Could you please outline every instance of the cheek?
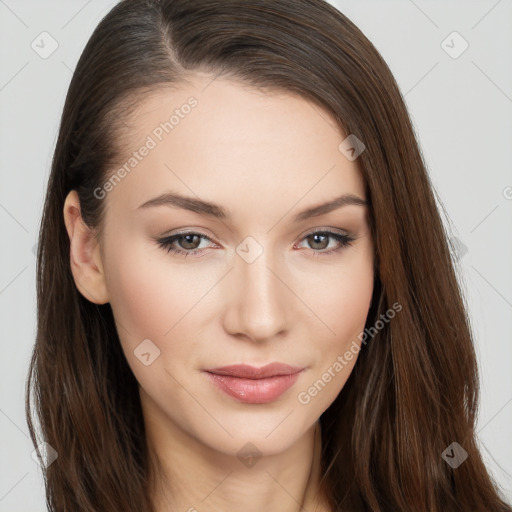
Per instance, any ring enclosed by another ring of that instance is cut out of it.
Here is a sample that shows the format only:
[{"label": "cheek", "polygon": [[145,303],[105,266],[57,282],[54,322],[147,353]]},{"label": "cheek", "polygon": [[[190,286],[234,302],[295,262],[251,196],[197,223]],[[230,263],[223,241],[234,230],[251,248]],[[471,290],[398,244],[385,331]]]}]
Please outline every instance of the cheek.
[{"label": "cheek", "polygon": [[310,413],[320,415],[334,400],[345,384],[356,363],[361,344],[360,335],[364,328],[372,297],[374,280],[373,259],[369,250],[355,252],[336,269],[329,270],[330,275],[324,274],[309,296],[309,304],[311,308],[322,321],[324,325],[317,320],[318,332],[324,334],[316,336],[311,345],[312,356],[315,362],[308,379],[306,379],[297,397],[299,403],[307,406]]},{"label": "cheek", "polygon": [[[188,280],[189,275],[175,270],[171,272],[169,266],[165,265],[165,252],[163,257],[147,247],[138,247],[123,248],[120,244],[109,253],[109,261],[116,263],[105,268],[111,305],[121,345],[128,363],[140,386],[151,397],[158,397],[172,384],[176,387],[172,377],[176,372],[176,366],[192,367],[196,364],[194,359],[200,347],[195,346],[190,332],[187,313],[191,308],[191,301],[197,302],[197,291]],[[174,390],[172,394],[174,403],[179,404],[181,399],[185,401],[187,397]]]},{"label": "cheek", "polygon": [[172,326],[173,312],[179,304],[179,297],[174,294],[170,293],[166,280],[161,275],[157,279],[157,268],[131,257],[120,260],[114,271],[109,273],[108,285],[110,296],[110,301],[115,317],[119,324],[120,330],[126,332],[135,341],[147,338],[158,338]]},{"label": "cheek", "polygon": [[347,272],[342,278],[339,291],[336,297],[330,303],[327,310],[335,336],[338,341],[335,345],[339,349],[351,344],[354,339],[357,340],[357,336],[364,328],[373,292],[373,270],[362,265],[349,273]]},{"label": "cheek", "polygon": [[357,337],[364,328],[373,292],[374,280],[373,260],[369,248],[368,250],[355,252],[340,265],[317,277],[316,285],[311,281],[309,288],[310,292],[306,295],[310,308],[322,322],[319,322],[319,328],[324,334],[320,337],[322,341],[316,346],[324,361],[327,354],[332,357],[333,353],[339,353],[346,350],[345,346],[350,346],[353,340],[359,341]]},{"label": "cheek", "polygon": [[[145,339],[164,339],[168,332],[175,329],[177,323],[198,300],[198,294],[201,288],[200,283],[192,281],[190,273],[181,271],[166,264],[165,252],[159,253],[160,249],[140,244],[140,247],[132,247],[128,250],[113,249],[108,260],[115,263],[106,267],[107,283],[111,304],[116,320],[121,324],[120,328],[129,334],[133,341]],[[123,252],[122,257],[117,253]]]},{"label": "cheek", "polygon": [[171,264],[165,251],[151,246],[146,243],[123,245],[122,239],[111,245],[105,269],[110,300],[121,344],[129,364],[140,382],[147,384],[148,375],[137,356],[145,346],[159,356],[151,366],[151,379],[157,379],[156,369],[166,369],[173,373],[178,372],[184,367],[197,367],[204,352],[199,333],[204,322],[214,322],[212,310],[202,299],[215,284],[215,271],[210,270],[201,273],[191,270],[192,266]]}]

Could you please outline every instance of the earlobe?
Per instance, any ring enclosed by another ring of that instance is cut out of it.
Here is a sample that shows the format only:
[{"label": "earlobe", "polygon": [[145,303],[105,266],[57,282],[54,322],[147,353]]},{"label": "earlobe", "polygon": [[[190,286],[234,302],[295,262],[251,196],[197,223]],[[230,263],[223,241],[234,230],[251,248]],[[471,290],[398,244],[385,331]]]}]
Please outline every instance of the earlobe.
[{"label": "earlobe", "polygon": [[109,301],[100,251],[100,245],[95,233],[84,222],[81,215],[80,202],[76,190],[71,190],[66,198],[63,210],[64,220],[70,241],[70,266],[76,286],[80,293],[91,302],[98,304],[104,304]]}]

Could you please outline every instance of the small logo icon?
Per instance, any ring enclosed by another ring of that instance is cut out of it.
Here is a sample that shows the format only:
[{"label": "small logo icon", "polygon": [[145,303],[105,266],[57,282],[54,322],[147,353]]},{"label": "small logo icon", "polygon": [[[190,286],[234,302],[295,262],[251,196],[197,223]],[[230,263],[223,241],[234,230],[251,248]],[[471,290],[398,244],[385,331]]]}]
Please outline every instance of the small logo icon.
[{"label": "small logo icon", "polygon": [[253,263],[263,252],[263,248],[252,236],[248,236],[237,246],[236,250],[237,254],[249,264]]},{"label": "small logo icon", "polygon": [[356,160],[359,155],[364,152],[366,148],[362,141],[355,136],[352,134],[347,137],[339,144],[338,149],[350,162]]},{"label": "small logo icon", "polygon": [[150,339],[146,339],[138,345],[134,351],[134,355],[146,366],[151,365],[160,355],[160,350]]},{"label": "small logo icon", "polygon": [[461,34],[456,31],[452,31],[441,43],[441,47],[452,59],[456,59],[460,57],[469,47],[469,43],[465,40]]},{"label": "small logo icon", "polygon": [[237,452],[237,456],[239,459],[246,467],[251,468],[257,463],[262,456],[262,454],[258,448],[252,443],[248,442]]},{"label": "small logo icon", "polygon": [[442,454],[442,458],[454,469],[460,466],[467,458],[468,454],[457,442],[453,442],[448,446]]},{"label": "small logo icon", "polygon": [[31,458],[42,467],[47,468],[57,459],[58,455],[56,451],[52,446],[45,442],[41,442],[31,453]]},{"label": "small logo icon", "polygon": [[47,32],[43,31],[32,41],[31,46],[34,51],[43,59],[47,59],[56,51],[59,46],[58,42]]},{"label": "small logo icon", "polygon": [[451,239],[450,237],[450,247],[452,254],[457,261],[461,260],[468,252],[468,247],[461,241],[456,237],[452,237]]}]

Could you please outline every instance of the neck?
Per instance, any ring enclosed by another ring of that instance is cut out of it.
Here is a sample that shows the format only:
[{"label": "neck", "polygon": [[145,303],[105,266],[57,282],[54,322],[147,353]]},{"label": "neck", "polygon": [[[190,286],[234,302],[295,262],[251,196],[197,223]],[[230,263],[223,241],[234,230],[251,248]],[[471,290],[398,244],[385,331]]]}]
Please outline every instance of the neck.
[{"label": "neck", "polygon": [[174,426],[169,430],[163,431],[161,422],[153,421],[145,415],[148,446],[153,462],[150,478],[152,498],[156,512],[173,512],[177,511],[198,512],[213,512],[229,510],[243,510],[247,512],[259,512],[263,510],[286,512],[328,512],[326,501],[319,494],[319,482],[321,475],[321,431],[319,422],[315,423],[297,442],[284,452],[246,460],[213,450]]}]

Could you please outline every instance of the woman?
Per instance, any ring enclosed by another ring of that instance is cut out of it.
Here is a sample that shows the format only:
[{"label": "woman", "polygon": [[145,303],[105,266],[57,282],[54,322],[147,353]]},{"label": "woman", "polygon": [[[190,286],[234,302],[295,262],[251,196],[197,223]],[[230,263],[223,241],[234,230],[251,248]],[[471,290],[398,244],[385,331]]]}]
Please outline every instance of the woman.
[{"label": "woman", "polygon": [[42,220],[38,259],[38,332],[28,380],[27,416],[33,441],[37,445],[29,393],[35,390],[35,408],[45,441],[59,455],[45,470],[47,501],[51,511],[300,511],[511,511],[486,470],[477,445],[474,422],[478,403],[478,376],[472,337],[432,189],[399,88],[377,50],[345,16],[321,0],[123,0],[100,22],[80,58],[67,95]]}]

